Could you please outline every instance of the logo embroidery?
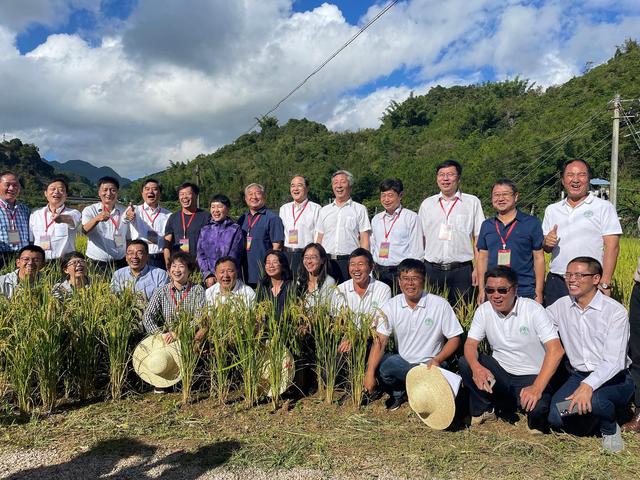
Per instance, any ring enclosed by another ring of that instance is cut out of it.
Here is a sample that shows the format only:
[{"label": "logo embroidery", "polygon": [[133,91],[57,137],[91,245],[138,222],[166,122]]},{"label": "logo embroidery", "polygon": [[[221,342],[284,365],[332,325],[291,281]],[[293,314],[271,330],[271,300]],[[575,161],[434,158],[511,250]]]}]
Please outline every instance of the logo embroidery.
[{"label": "logo embroidery", "polygon": [[523,335],[527,335],[529,334],[529,330],[527,326],[521,326],[519,330],[520,334]]},{"label": "logo embroidery", "polygon": [[433,319],[429,318],[428,318],[426,319],[425,320],[425,324],[427,327],[431,327],[432,326],[434,322]]},{"label": "logo embroidery", "polygon": [[593,211],[589,210],[588,210],[584,212],[584,217],[587,218],[591,218],[593,215]]}]

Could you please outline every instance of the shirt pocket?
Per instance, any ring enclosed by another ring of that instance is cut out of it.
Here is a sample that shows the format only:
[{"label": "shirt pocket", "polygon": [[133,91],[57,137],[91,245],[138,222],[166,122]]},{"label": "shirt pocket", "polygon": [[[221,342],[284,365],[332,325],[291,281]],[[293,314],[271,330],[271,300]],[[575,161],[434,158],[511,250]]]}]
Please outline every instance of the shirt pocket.
[{"label": "shirt pocket", "polygon": [[352,216],[348,216],[348,217],[343,218],[343,223],[344,229],[349,230],[356,230],[357,228],[357,222],[356,218]]},{"label": "shirt pocket", "polygon": [[68,236],[68,225],[63,223],[57,223],[53,225],[52,236],[58,238],[60,238]]},{"label": "shirt pocket", "polygon": [[470,216],[465,214],[457,214],[453,219],[452,225],[455,230],[462,233],[469,233],[471,229],[470,226]]}]

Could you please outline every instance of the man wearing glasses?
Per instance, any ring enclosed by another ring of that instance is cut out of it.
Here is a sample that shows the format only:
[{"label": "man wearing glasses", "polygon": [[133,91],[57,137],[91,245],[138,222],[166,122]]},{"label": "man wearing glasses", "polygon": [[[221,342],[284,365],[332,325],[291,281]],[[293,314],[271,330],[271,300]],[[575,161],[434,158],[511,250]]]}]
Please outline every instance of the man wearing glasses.
[{"label": "man wearing glasses", "polygon": [[562,173],[562,183],[567,195],[564,199],[548,206],[545,211],[542,227],[545,236],[543,246],[544,251],[551,254],[550,271],[547,276],[544,288],[544,304],[548,306],[569,293],[563,277],[569,260],[578,256],[586,256],[594,258],[601,262],[603,270],[598,287],[605,295],[610,296],[611,281],[615,270],[619,248],[619,240],[622,230],[615,208],[610,202],[599,198],[589,191],[591,171],[587,162],[581,159],[576,159],[565,162]]},{"label": "man wearing glasses", "polygon": [[[532,299],[517,296],[518,278],[516,273],[507,266],[497,266],[486,272],[484,280],[485,294],[489,301],[479,306],[475,313],[464,347],[464,357],[459,360],[460,373],[470,395],[471,426],[477,426],[488,421],[493,421],[500,415],[510,418],[518,409],[526,414],[530,434],[548,431],[547,417],[550,409],[551,391],[549,383],[564,353],[555,327],[542,306]],[[479,343],[486,338],[492,350],[491,355],[478,352]]]},{"label": "man wearing glasses", "polygon": [[131,240],[127,246],[125,258],[128,266],[117,270],[114,272],[111,283],[111,289],[114,293],[118,293],[129,287],[142,295],[144,299],[144,303],[148,302],[152,295],[154,290],[167,284],[169,280],[167,273],[164,269],[148,265],[149,253],[147,242],[142,239]]},{"label": "man wearing glasses", "polygon": [[440,192],[424,200],[419,208],[419,215],[425,247],[424,256],[427,277],[430,283],[440,292],[448,291],[448,302],[453,306],[461,297],[468,302],[473,293],[473,287],[477,285],[477,275],[473,265],[475,254],[475,240],[479,233],[484,217],[480,201],[477,197],[461,192],[459,188],[462,174],[462,166],[454,160],[448,160],[436,166],[437,182]]},{"label": "man wearing glasses", "polygon": [[16,261],[17,270],[4,275],[0,276],[0,294],[10,299],[20,288],[34,286],[40,278],[39,273],[43,267],[45,262],[45,252],[40,246],[32,245],[27,245],[19,250]]}]

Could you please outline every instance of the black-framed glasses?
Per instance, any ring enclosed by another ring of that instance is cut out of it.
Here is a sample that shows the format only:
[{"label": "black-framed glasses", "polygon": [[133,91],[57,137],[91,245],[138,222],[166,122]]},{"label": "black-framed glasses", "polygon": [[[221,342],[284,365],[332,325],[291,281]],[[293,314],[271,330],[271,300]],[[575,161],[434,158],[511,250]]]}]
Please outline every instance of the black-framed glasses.
[{"label": "black-framed glasses", "polygon": [[575,279],[579,281],[583,279],[584,277],[597,275],[597,273],[582,273],[576,272],[578,273],[572,273],[568,272],[563,275],[563,277],[567,280]]},{"label": "black-framed glasses", "polygon": [[510,289],[514,286],[509,286],[511,287],[501,287],[495,288],[489,287],[485,287],[485,293],[489,294],[490,295],[496,293],[496,292],[502,295],[504,295],[508,293]]}]

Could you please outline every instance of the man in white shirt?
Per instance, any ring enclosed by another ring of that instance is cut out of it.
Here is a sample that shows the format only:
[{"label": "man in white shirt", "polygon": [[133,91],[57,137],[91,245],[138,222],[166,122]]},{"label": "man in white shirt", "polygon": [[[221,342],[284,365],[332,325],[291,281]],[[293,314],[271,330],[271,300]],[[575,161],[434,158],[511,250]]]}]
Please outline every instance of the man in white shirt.
[{"label": "man in white shirt", "polygon": [[610,202],[597,197],[589,191],[591,171],[587,162],[581,159],[573,159],[564,164],[562,175],[562,183],[567,195],[565,199],[548,206],[545,211],[542,228],[545,236],[543,246],[544,251],[552,254],[544,289],[545,305],[549,306],[559,298],[569,294],[563,277],[569,260],[578,256],[587,256],[595,258],[602,264],[603,270],[599,287],[605,295],[610,296],[610,286],[615,269],[619,250],[619,240],[622,230],[615,208]]},{"label": "man in white shirt", "polygon": [[242,282],[238,277],[238,268],[233,257],[229,256],[224,256],[217,260],[215,266],[215,271],[217,282],[206,290],[205,295],[207,305],[217,307],[227,302],[236,299],[243,303],[245,307],[250,307],[254,304],[256,295],[253,289]]},{"label": "man in white shirt", "polygon": [[[603,440],[603,446],[607,451],[616,452],[622,451],[624,446],[616,416],[616,409],[627,405],[634,392],[634,384],[628,369],[631,362],[627,354],[630,327],[626,310],[621,304],[605,295],[598,287],[602,280],[603,268],[598,260],[591,257],[577,257],[568,262],[565,275],[569,295],[561,298],[546,309],[557,328],[569,361],[569,378],[552,396],[549,420],[552,426],[571,431],[576,424],[585,424],[582,415],[590,414],[598,421]],[[560,411],[555,405],[566,400],[571,402]]]},{"label": "man in white shirt", "polygon": [[81,213],[77,210],[69,208],[65,205],[68,193],[68,185],[65,179],[55,178],[49,182],[44,193],[47,202],[46,206],[31,213],[29,223],[30,241],[36,245],[42,247],[46,255],[46,260],[59,259],[65,254],[75,250],[76,233],[81,221]]},{"label": "man in white shirt", "polygon": [[331,260],[332,274],[338,283],[346,281],[349,277],[348,265],[350,252],[359,247],[369,250],[371,225],[368,216],[367,210],[365,206],[352,200],[351,193],[353,182],[353,175],[345,170],[339,170],[332,175],[332,188],[335,198],[333,202],[321,208],[317,225],[317,242],[323,246]]},{"label": "man in white shirt", "polygon": [[[451,306],[441,297],[423,292],[426,272],[424,264],[418,259],[405,259],[398,266],[399,282],[402,293],[394,297],[382,306],[382,314],[377,326],[378,334],[370,351],[364,383],[368,392],[373,393],[376,387],[376,373],[382,389],[390,395],[386,405],[389,410],[397,410],[406,400],[406,376],[409,370],[420,363],[425,363],[430,367],[444,366],[460,345],[460,336],[463,330]],[[393,333],[398,353],[384,353],[389,338]]]},{"label": "man in white shirt", "polygon": [[408,258],[420,259],[423,254],[424,248],[420,223],[418,215],[414,212],[403,207],[401,203],[403,195],[403,182],[398,179],[386,179],[380,185],[380,201],[385,211],[376,214],[371,222],[372,227],[371,250],[375,264],[374,272],[378,279],[386,283],[395,292],[399,292],[397,268],[400,262]]},{"label": "man in white shirt", "polygon": [[166,223],[171,213],[170,211],[160,206],[161,190],[159,181],[153,178],[149,178],[143,182],[141,196],[142,194],[143,204],[138,206],[133,206],[127,209],[127,217],[131,222],[131,240],[141,239],[147,243],[149,249],[148,264],[151,266],[164,269],[166,268],[163,251],[165,244],[164,236]]},{"label": "man in white shirt", "polygon": [[[490,300],[480,305],[476,311],[464,347],[464,357],[459,360],[460,373],[470,394],[470,409],[472,426],[496,419],[496,410],[509,417],[518,409],[526,413],[530,432],[535,433],[548,431],[547,419],[552,392],[549,383],[564,354],[556,329],[542,306],[533,299],[517,296],[518,278],[516,272],[505,266],[496,266],[486,272],[484,280],[486,297]],[[486,338],[492,350],[491,355],[478,352],[479,343]]]},{"label": "man in white shirt", "polygon": [[473,296],[473,287],[477,285],[476,272],[472,261],[478,256],[475,250],[475,242],[480,230],[484,217],[480,200],[475,196],[460,192],[459,188],[462,174],[462,166],[454,160],[448,160],[436,166],[437,182],[440,192],[424,200],[418,210],[425,244],[424,256],[428,282],[440,292],[447,291],[449,303],[453,305],[462,297],[466,303]]},{"label": "man in white shirt", "polygon": [[320,205],[309,200],[308,196],[309,190],[309,180],[304,176],[295,174],[290,183],[290,193],[293,200],[281,206],[279,212],[284,228],[284,250],[295,278],[298,276],[302,261],[302,253],[306,245],[315,241],[316,227],[321,209]]}]

